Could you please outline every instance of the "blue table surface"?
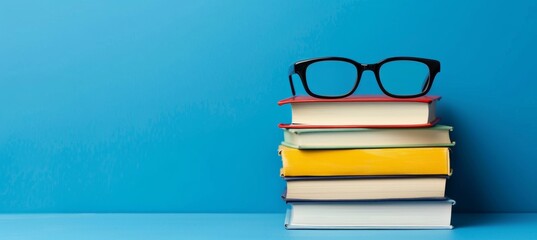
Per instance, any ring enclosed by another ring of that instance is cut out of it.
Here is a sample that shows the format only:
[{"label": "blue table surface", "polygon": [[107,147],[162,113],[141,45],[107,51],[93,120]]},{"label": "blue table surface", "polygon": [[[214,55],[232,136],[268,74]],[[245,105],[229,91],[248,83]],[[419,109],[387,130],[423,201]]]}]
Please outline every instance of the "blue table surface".
[{"label": "blue table surface", "polygon": [[284,214],[6,214],[0,215],[0,239],[104,239],[244,239],[415,239],[537,239],[537,214],[455,214],[453,219],[454,229],[450,230],[285,230],[283,226]]}]

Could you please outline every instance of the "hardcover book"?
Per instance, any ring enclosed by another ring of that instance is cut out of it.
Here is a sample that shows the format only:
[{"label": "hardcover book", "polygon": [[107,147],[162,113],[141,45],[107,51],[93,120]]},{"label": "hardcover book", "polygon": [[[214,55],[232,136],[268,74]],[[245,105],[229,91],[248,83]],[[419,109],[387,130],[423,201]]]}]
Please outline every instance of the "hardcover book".
[{"label": "hardcover book", "polygon": [[452,130],[451,126],[437,125],[436,126],[424,128],[332,128],[310,129],[283,129],[284,135],[284,140],[281,144],[290,147],[300,149],[335,149],[358,148],[367,148],[420,147],[449,147],[454,145],[455,143],[451,141],[449,134]]},{"label": "hardcover book", "polygon": [[279,152],[282,158],[283,166],[281,170],[281,175],[286,177],[293,176],[359,176],[392,175],[450,175],[450,167],[449,148],[445,147],[425,148],[395,148],[373,149],[349,149],[327,150],[300,150],[280,145]]},{"label": "hardcover book", "polygon": [[451,229],[451,211],[455,201],[447,199],[447,200],[378,201],[362,202],[288,202],[289,207],[285,222],[286,229]]},{"label": "hardcover book", "polygon": [[440,199],[445,197],[446,176],[426,176],[422,177],[416,176],[405,177],[399,176],[371,177],[368,176],[364,177],[295,177],[285,178],[287,185],[286,191],[283,196],[286,201],[327,201],[350,200],[368,200],[391,199],[411,199],[434,198]]},{"label": "hardcover book", "polygon": [[440,97],[425,96],[417,98],[399,99],[383,96],[354,96],[338,99],[322,99],[305,96],[297,96],[282,100],[278,103],[279,105],[290,104],[292,112],[292,124],[280,124],[280,128],[338,128],[361,127],[426,127],[434,125],[438,120],[435,113],[435,106]]}]

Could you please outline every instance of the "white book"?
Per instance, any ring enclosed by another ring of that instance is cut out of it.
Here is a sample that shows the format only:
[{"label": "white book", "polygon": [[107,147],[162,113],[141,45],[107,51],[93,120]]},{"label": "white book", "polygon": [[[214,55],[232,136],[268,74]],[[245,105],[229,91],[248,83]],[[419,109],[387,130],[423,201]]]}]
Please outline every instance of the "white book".
[{"label": "white book", "polygon": [[343,178],[327,177],[322,178],[308,177],[286,178],[287,188],[284,196],[287,201],[318,200],[330,200],[334,201],[341,200],[370,200],[393,199],[429,199],[433,198],[440,199],[445,198],[446,177],[439,176],[435,177],[430,176],[428,177],[385,177],[369,178],[347,177]]},{"label": "white book", "polygon": [[298,96],[279,101],[280,105],[287,104],[291,104],[292,116],[292,124],[281,124],[280,127],[285,128],[300,128],[349,127],[424,127],[434,125],[438,120],[436,115],[435,106],[440,97],[430,96],[425,96],[417,98],[399,99],[382,96],[351,96],[346,98],[336,99],[320,99],[302,96]]},{"label": "white book", "polygon": [[429,201],[382,201],[360,202],[289,202],[290,208],[287,212],[285,227],[288,229],[452,229],[451,221],[453,200],[431,200]]}]

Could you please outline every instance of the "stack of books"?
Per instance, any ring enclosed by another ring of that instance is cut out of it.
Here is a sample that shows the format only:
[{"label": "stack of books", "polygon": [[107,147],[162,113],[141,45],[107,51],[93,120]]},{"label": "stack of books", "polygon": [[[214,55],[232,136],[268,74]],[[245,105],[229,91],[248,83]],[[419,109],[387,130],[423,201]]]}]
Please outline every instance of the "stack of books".
[{"label": "stack of books", "polygon": [[445,197],[446,180],[451,175],[450,162],[450,147],[454,145],[450,138],[451,126],[437,125],[438,119],[435,113],[436,104],[441,97],[427,96],[408,99],[401,99],[379,96],[355,96],[339,99],[323,99],[301,96],[280,100],[279,105],[290,104],[292,111],[292,123],[278,125],[284,131],[284,140],[279,148],[279,153],[282,158],[281,176],[286,180],[287,186],[283,196],[289,207],[287,213],[285,227],[289,229],[451,229],[451,212],[454,201]]}]

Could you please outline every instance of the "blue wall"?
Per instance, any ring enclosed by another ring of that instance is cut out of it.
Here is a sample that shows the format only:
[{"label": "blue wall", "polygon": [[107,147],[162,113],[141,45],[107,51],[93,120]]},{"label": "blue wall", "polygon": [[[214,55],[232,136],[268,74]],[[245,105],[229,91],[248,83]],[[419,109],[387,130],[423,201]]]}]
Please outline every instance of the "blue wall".
[{"label": "blue wall", "polygon": [[[458,201],[456,211],[482,212],[537,211],[537,156],[534,143],[537,130],[535,115],[537,76],[537,4],[529,0],[513,4],[502,1],[457,2],[447,1],[280,1],[235,2],[209,1],[126,1],[122,3],[68,1],[51,3],[15,1],[0,3],[0,212],[267,212],[282,212],[285,207],[279,196],[285,183],[277,175],[281,164],[275,150],[283,135],[275,125],[290,119],[289,107],[277,107],[276,101],[290,95],[286,74],[289,64],[299,59],[331,55],[344,56],[365,62],[374,62],[390,56],[404,55],[434,58],[442,61],[442,72],[438,75],[431,94],[442,95],[439,111],[444,123],[455,126],[453,137],[457,142],[453,157],[454,174],[449,183],[449,195]],[[371,74],[366,74],[358,92],[368,94],[379,93]]]}]

